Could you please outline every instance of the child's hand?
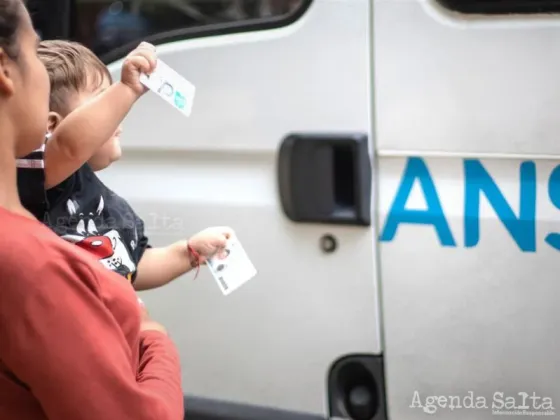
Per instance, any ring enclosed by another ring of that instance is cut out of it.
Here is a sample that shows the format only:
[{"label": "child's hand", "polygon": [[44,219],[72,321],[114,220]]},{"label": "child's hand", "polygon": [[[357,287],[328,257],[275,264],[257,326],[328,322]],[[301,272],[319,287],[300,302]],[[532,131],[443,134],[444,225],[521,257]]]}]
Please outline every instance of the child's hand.
[{"label": "child's hand", "polygon": [[194,250],[197,255],[193,255],[190,257],[198,258],[198,263],[202,264],[208,259],[224,250],[228,239],[232,237],[234,233],[232,229],[228,227],[211,227],[213,228],[208,228],[196,234],[187,241],[190,249]]},{"label": "child's hand", "polygon": [[121,82],[129,87],[139,96],[146,92],[147,88],[140,82],[140,73],[150,74],[155,70],[157,59],[156,50],[153,45],[145,42],[143,42],[125,58],[121,72]]}]

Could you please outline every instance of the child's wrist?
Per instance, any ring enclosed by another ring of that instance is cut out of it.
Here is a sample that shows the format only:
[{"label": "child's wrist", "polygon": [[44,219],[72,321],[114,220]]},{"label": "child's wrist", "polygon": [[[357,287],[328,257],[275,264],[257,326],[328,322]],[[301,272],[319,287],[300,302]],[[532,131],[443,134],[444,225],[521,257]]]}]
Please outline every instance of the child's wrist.
[{"label": "child's wrist", "polygon": [[201,264],[201,255],[191,246],[189,241],[187,239],[186,244],[186,250],[187,256],[189,260],[191,268],[199,267]]},{"label": "child's wrist", "polygon": [[190,244],[188,239],[186,242],[186,249],[190,264],[191,269],[196,268],[197,269],[195,277],[195,280],[198,275],[202,261],[202,257]]},{"label": "child's wrist", "polygon": [[133,102],[137,100],[142,96],[142,92],[137,92],[134,87],[131,86],[121,80],[116,83],[117,88],[125,95],[127,95],[130,99]]}]

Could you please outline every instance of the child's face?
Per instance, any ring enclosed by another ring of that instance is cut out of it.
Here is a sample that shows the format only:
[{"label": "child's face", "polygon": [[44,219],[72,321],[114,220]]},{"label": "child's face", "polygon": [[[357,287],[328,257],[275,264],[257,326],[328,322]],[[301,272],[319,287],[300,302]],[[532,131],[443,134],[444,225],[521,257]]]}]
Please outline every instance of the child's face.
[{"label": "child's face", "polygon": [[[120,159],[122,152],[121,153],[120,140],[121,128],[120,125],[111,138],[107,140],[89,160],[88,163],[95,172],[106,168],[116,161]],[[110,80],[104,79],[103,83],[98,87],[80,92],[74,104],[73,109],[77,108],[83,104],[93,99],[110,86]]]}]

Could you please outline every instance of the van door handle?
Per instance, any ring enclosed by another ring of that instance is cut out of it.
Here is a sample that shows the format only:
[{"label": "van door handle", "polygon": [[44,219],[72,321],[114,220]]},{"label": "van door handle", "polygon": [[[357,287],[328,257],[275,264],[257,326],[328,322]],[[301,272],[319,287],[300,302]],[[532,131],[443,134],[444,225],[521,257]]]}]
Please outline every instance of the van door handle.
[{"label": "van door handle", "polygon": [[372,179],[371,161],[368,150],[368,138],[366,134],[290,134],[282,141],[279,151],[277,164],[279,193],[283,210],[287,217],[294,222],[371,226],[371,189]]}]

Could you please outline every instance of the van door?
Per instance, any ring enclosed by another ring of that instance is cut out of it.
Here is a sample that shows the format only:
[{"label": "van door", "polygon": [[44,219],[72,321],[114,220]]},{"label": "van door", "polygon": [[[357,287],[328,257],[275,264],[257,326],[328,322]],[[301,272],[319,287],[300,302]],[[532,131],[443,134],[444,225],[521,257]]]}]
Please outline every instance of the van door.
[{"label": "van door", "polygon": [[560,133],[559,115],[560,69],[560,24],[558,0],[509,0],[375,1],[374,25],[376,129],[379,158],[381,244],[385,343],[389,408],[393,419],[408,420],[431,414],[447,419],[489,419],[495,416],[558,416],[560,359],[557,349],[560,317],[557,299],[560,289],[557,272],[558,252]]},{"label": "van door", "polygon": [[198,88],[191,118],[187,119],[150,92],[138,102],[125,121],[123,138],[124,160],[100,174],[110,187],[128,199],[144,218],[153,246],[164,246],[212,225],[232,225],[259,272],[257,277],[226,298],[204,268],[195,282],[193,272],[167,287],[141,295],[155,317],[168,327],[181,352],[185,393],[204,398],[187,406],[210,419],[233,419],[232,406],[219,405],[225,401],[244,404],[244,418],[274,419],[274,413],[249,408],[260,406],[316,417],[369,415],[374,412],[383,417],[382,351],[372,210],[375,204],[371,186],[372,136],[370,112],[369,0],[229,0],[211,2],[179,0],[109,1],[77,0],[71,3],[71,20],[66,36],[89,46],[108,63],[115,78],[119,78],[120,59],[142,39],[158,44],[159,57],[189,80]]}]

